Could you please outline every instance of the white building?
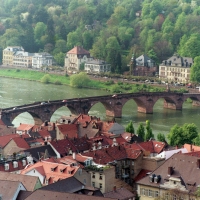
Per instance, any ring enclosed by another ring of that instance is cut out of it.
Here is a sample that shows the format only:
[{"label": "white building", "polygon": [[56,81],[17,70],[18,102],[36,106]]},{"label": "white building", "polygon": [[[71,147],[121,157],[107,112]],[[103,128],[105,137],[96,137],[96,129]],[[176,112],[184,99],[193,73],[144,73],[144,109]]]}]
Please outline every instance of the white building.
[{"label": "white building", "polygon": [[101,73],[110,72],[111,68],[111,65],[106,62],[102,60],[92,60],[90,61],[85,63],[84,70],[89,73]]},{"label": "white building", "polygon": [[86,50],[79,46],[75,46],[74,48],[67,52],[65,59],[65,68],[66,68],[68,72],[72,72],[74,71],[76,72],[80,70],[80,68],[81,64],[86,63],[94,59],[90,56],[90,53]]},{"label": "white building", "polygon": [[54,61],[53,56],[48,53],[44,52],[40,53],[35,53],[33,57],[32,58],[32,67],[35,68],[40,68],[44,66],[50,66],[54,65]]},{"label": "white building", "polygon": [[193,63],[193,59],[188,57],[181,57],[177,55],[173,55],[172,57],[167,60],[165,60],[160,64],[159,69],[159,77],[161,80],[165,80],[171,82],[176,82],[185,83],[189,82],[190,78],[190,69]]}]

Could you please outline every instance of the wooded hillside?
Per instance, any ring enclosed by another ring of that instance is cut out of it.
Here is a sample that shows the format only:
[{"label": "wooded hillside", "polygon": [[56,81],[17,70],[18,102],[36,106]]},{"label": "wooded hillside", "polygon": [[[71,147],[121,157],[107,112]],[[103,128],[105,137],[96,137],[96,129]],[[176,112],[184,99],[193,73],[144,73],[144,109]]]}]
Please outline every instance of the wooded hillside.
[{"label": "wooded hillside", "polygon": [[113,72],[120,72],[124,70],[131,57],[134,52],[135,57],[145,53],[150,57],[159,62],[169,57],[175,52],[183,56],[195,57],[199,55],[200,49],[200,0],[193,1],[189,0],[97,0],[16,0],[0,0],[1,5],[0,10],[0,48],[1,50],[10,45],[19,45],[29,52],[34,52],[45,51],[51,53],[59,64],[63,66],[65,53],[76,45],[79,45],[90,51],[95,58],[104,59],[115,67],[111,68]]}]

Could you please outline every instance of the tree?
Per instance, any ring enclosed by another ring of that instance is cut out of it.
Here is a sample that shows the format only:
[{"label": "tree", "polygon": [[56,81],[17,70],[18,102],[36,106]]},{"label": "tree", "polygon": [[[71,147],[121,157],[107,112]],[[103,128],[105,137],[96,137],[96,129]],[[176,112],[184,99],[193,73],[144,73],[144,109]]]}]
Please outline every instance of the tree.
[{"label": "tree", "polygon": [[195,138],[197,138],[198,134],[196,125],[192,123],[193,124],[187,124],[187,123],[182,126],[182,127],[177,125],[177,124],[172,127],[169,134],[168,133],[169,144],[173,146],[179,146],[185,144],[185,143],[192,144]]},{"label": "tree", "polygon": [[191,68],[190,73],[190,77],[191,81],[196,82],[200,82],[200,56],[196,56],[198,57],[195,57],[194,62]]},{"label": "tree", "polygon": [[86,73],[82,72],[81,73],[72,75],[70,78],[70,85],[74,87],[78,87],[79,88],[88,86],[88,85],[90,81],[90,80],[87,75]]},{"label": "tree", "polygon": [[65,53],[59,52],[61,53],[59,53],[55,55],[54,54],[54,58],[57,64],[61,65],[59,66],[64,66]]},{"label": "tree", "polygon": [[145,129],[143,123],[140,123],[138,129],[137,130],[137,134],[141,139],[145,140]]},{"label": "tree", "polygon": [[157,138],[157,140],[161,142],[165,142],[166,141],[165,136],[164,134],[160,133],[158,133]]},{"label": "tree", "polygon": [[154,133],[153,135],[152,130],[150,126],[150,121],[148,120],[146,120],[146,128],[145,141],[147,141],[151,139],[152,138],[154,138]]},{"label": "tree", "polygon": [[44,34],[45,36],[45,30],[46,32],[47,26],[42,22],[38,22],[35,27],[34,30],[34,36],[35,40],[38,44],[41,43],[41,38]]},{"label": "tree", "polygon": [[198,134],[198,136],[193,140],[193,144],[199,146],[200,146],[200,134]]},{"label": "tree", "polygon": [[127,131],[125,132],[131,133],[132,136],[135,132],[133,125],[133,122],[131,120],[128,125],[127,125],[125,129]]}]

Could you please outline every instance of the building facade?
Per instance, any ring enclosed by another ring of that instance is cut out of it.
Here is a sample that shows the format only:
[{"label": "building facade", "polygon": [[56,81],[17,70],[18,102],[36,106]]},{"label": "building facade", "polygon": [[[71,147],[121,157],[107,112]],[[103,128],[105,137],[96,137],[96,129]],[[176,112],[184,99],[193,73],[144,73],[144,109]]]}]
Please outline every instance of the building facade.
[{"label": "building facade", "polygon": [[17,51],[25,52],[24,51],[24,49],[22,47],[18,46],[9,46],[3,50],[3,55],[2,64],[5,65],[13,65],[13,58]]},{"label": "building facade", "polygon": [[86,50],[79,46],[75,46],[74,48],[67,52],[65,59],[65,67],[68,72],[76,72],[80,70],[81,64],[83,64],[89,61],[93,60],[93,59],[90,55],[90,53]]},{"label": "building facade", "polygon": [[86,63],[85,62],[84,70],[88,73],[93,73],[93,74],[97,73],[101,73],[110,72],[111,70],[111,65],[106,62],[102,60],[92,60],[90,61]]},{"label": "building facade", "polygon": [[34,54],[32,53],[21,51],[17,51],[13,56],[13,66],[19,67],[30,68],[32,67],[32,58]]},{"label": "building facade", "polygon": [[188,57],[181,57],[177,55],[174,55],[168,59],[163,61],[161,65],[160,63],[159,70],[159,78],[166,81],[171,82],[188,83],[190,79],[190,69],[193,63],[193,59]]},{"label": "building facade", "polygon": [[41,69],[39,68],[44,67],[53,66],[55,63],[53,57],[53,56],[48,53],[44,52],[40,53],[35,53],[33,57],[32,58],[32,67],[34,68]]},{"label": "building facade", "polygon": [[133,75],[136,76],[155,76],[158,70],[156,65],[155,61],[150,58],[146,55],[142,55],[140,56],[134,60],[134,58],[131,59],[131,64],[133,68]]}]

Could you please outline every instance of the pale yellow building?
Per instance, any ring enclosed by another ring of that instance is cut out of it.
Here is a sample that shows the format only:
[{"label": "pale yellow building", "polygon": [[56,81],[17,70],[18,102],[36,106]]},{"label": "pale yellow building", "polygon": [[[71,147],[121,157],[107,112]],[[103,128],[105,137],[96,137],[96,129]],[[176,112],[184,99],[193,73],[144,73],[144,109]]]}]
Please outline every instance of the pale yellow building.
[{"label": "pale yellow building", "polygon": [[12,67],[13,63],[13,58],[14,54],[18,51],[24,51],[24,49],[22,47],[18,46],[9,46],[3,50],[3,53],[2,64],[8,66],[6,65],[11,65]]},{"label": "pale yellow building", "polygon": [[32,58],[34,55],[34,53],[32,53],[21,51],[17,51],[13,56],[13,66],[19,67],[30,68],[32,67]]},{"label": "pale yellow building", "polygon": [[173,55],[172,57],[167,60],[165,60],[160,64],[159,69],[159,78],[164,81],[171,82],[184,83],[188,83],[190,79],[190,70],[193,63],[193,59],[188,57],[181,57],[177,55]]}]

